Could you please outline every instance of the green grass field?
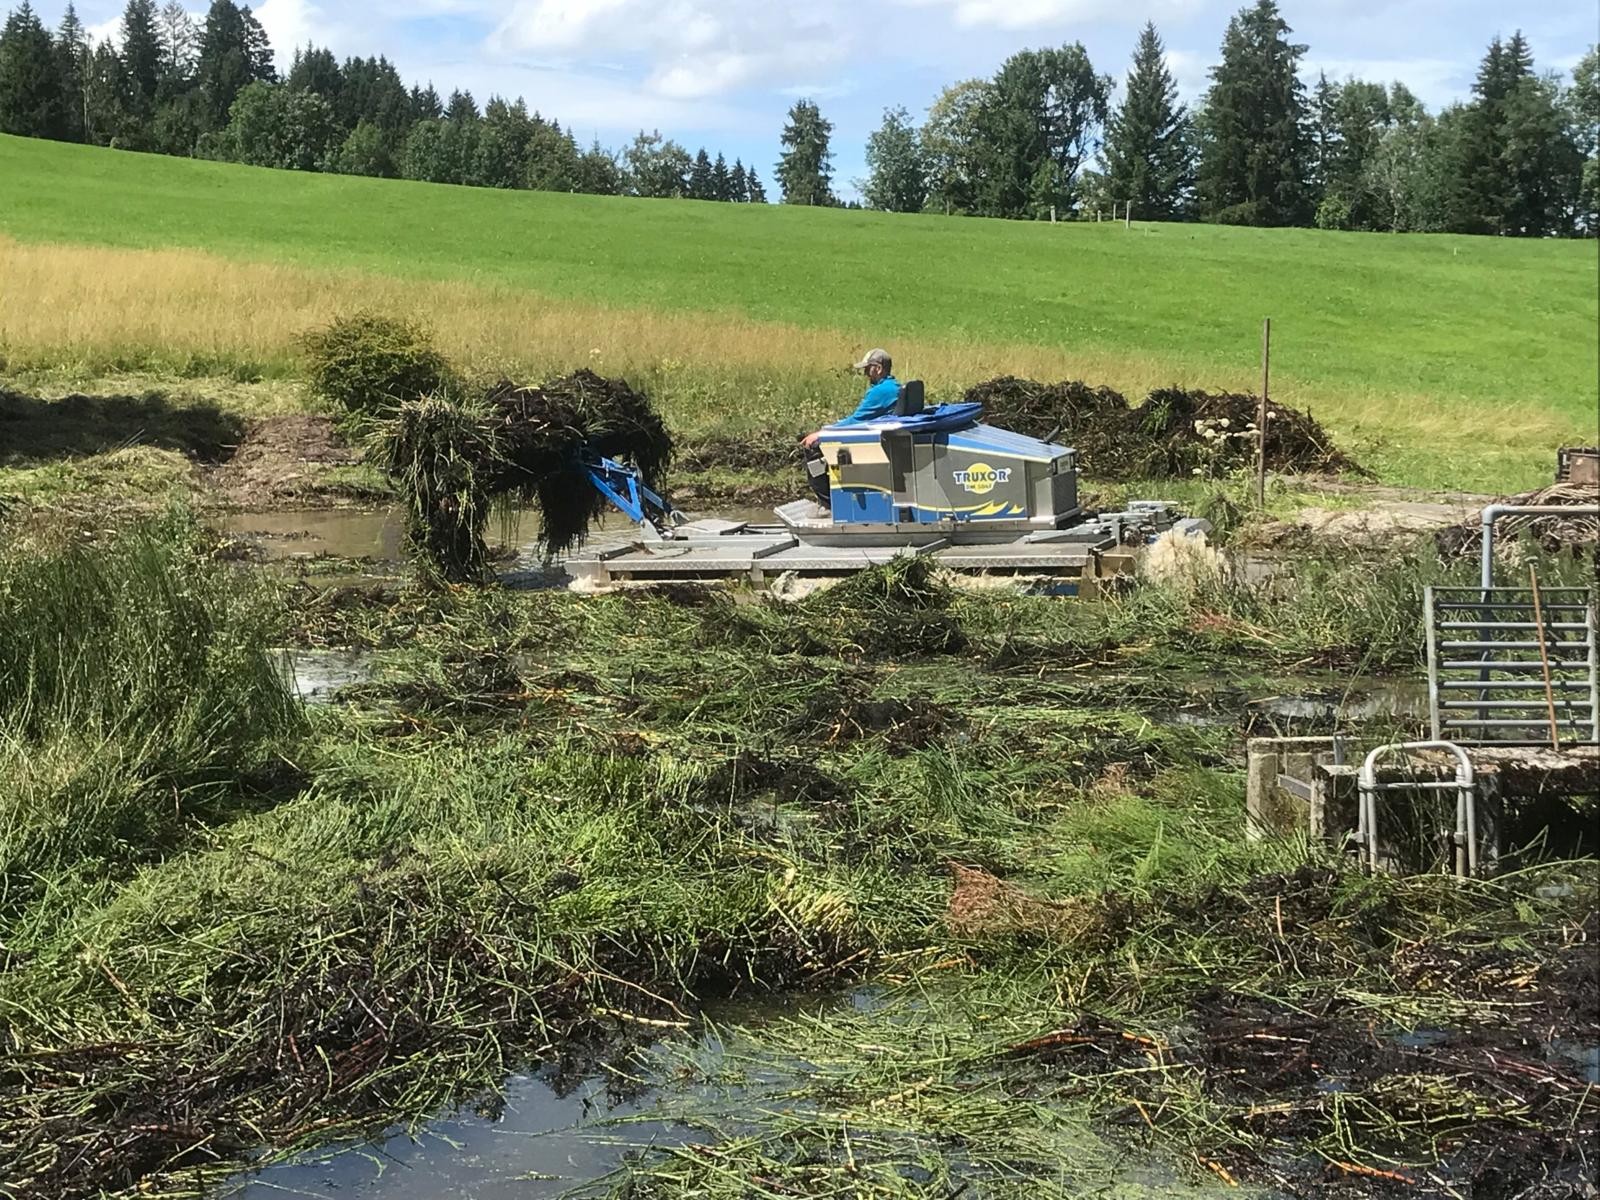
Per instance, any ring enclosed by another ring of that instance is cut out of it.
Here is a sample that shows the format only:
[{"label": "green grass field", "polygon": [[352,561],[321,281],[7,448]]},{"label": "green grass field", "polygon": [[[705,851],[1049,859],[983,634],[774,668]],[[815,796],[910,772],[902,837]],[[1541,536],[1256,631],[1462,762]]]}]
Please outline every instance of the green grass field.
[{"label": "green grass field", "polygon": [[[793,329],[837,332],[841,355],[863,338],[901,348],[936,383],[967,385],[976,379],[934,377],[951,355],[917,354],[921,346],[970,347],[985,369],[1004,365],[1011,346],[1026,367],[1051,354],[1126,390],[1169,376],[1215,387],[1251,389],[1259,379],[1261,318],[1272,317],[1275,391],[1323,415],[1339,434],[1374,442],[1381,463],[1404,463],[1439,439],[1491,453],[1518,426],[1540,426],[1502,473],[1521,477],[1549,457],[1550,440],[1583,439],[1596,425],[1596,244],[1435,236],[1394,236],[1151,224],[1047,224],[525,193],[273,171],[0,137],[0,233],[25,246],[66,244],[127,249],[190,248],[230,260],[482,289],[502,303],[508,294],[706,324],[693,358],[712,368],[722,347],[746,369],[761,358],[762,323],[778,323],[773,370],[796,368]],[[0,352],[26,342],[0,309]],[[148,303],[159,311],[165,299],[154,287]],[[217,321],[238,320],[218,305]]]}]

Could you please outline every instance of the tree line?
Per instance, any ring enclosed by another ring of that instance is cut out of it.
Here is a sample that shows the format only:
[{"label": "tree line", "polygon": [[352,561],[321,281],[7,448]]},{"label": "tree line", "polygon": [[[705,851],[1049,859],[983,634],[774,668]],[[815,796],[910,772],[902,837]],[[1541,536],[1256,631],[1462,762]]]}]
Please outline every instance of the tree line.
[{"label": "tree line", "polygon": [[[1129,206],[1140,218],[1344,229],[1549,236],[1600,232],[1600,58],[1592,46],[1568,80],[1537,71],[1523,35],[1490,43],[1468,99],[1432,114],[1403,83],[1320,79],[1309,89],[1299,75],[1307,46],[1295,44],[1274,0],[1256,0],[1229,20],[1207,91],[1193,111],[1181,102],[1155,25],[1144,26],[1118,101],[1114,78],[1096,70],[1082,44],[1023,50],[1006,59],[992,78],[963,80],[940,91],[919,126],[904,107],[890,108],[866,145],[868,176],[857,185],[868,208],[1024,219],[1081,218]],[[492,96],[481,110],[466,90],[442,100],[432,85],[408,87],[385,57],[345,59],[308,44],[280,80],[267,34],[248,7],[214,0],[198,27],[178,1],[127,0],[120,48],[91,44],[71,5],[53,35],[24,0],[0,31],[0,131],[259,165],[487,186],[758,203],[768,198],[754,167],[644,131],[620,151],[578,143],[571,130],[516,101]],[[840,205],[833,188],[832,126],[812,100],[799,100],[787,114],[775,176],[785,204]]]},{"label": "tree line", "polygon": [[1567,81],[1537,71],[1522,33],[1489,44],[1468,99],[1432,115],[1404,84],[1320,78],[1309,90],[1299,77],[1306,46],[1295,44],[1274,0],[1257,0],[1229,21],[1207,91],[1194,112],[1180,102],[1157,29],[1148,23],[1141,33],[1119,102],[1112,106],[1113,79],[1095,71],[1082,45],[1021,52],[1007,59],[993,78],[962,81],[941,91],[918,128],[903,107],[888,110],[867,144],[868,177],[860,187],[873,208],[1017,218],[1071,217],[1130,206],[1142,218],[1254,225],[1535,236],[1594,234],[1600,205],[1600,61],[1592,46]]},{"label": "tree line", "polygon": [[444,101],[432,85],[408,87],[386,57],[338,59],[330,51],[310,45],[296,51],[289,72],[280,78],[267,34],[248,6],[214,0],[198,26],[178,0],[157,9],[153,0],[129,0],[122,16],[120,50],[108,41],[92,44],[71,3],[57,31],[48,31],[25,0],[0,31],[0,132],[280,168],[390,177],[480,186],[765,203],[766,191],[755,169],[700,150],[696,155],[656,132],[639,134],[620,154],[594,143],[582,149],[571,131],[517,101],[492,96],[480,109],[470,92],[456,90]]}]

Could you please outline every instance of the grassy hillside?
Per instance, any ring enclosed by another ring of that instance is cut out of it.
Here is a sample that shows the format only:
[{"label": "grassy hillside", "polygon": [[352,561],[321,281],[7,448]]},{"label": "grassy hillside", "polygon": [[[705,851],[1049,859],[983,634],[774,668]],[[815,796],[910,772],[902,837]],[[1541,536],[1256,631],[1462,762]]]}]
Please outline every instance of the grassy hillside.
[{"label": "grassy hillside", "polygon": [[[293,333],[328,311],[359,302],[422,310],[456,351],[540,365],[587,355],[636,371],[688,370],[700,420],[831,411],[847,401],[851,385],[826,374],[864,341],[891,345],[939,390],[966,384],[995,369],[1080,375],[1129,390],[1175,380],[1244,388],[1258,379],[1260,317],[1274,318],[1274,377],[1282,397],[1308,405],[1400,479],[1448,483],[1456,474],[1426,465],[1439,445],[1482,484],[1543,472],[1552,442],[1593,432],[1596,408],[1596,263],[1593,243],[1339,234],[1166,225],[1051,225],[523,193],[277,172],[0,137],[0,234],[21,244],[0,248],[10,283],[0,305],[0,348],[17,364],[249,360],[249,369],[287,369]],[[141,251],[187,247],[191,256],[49,252],[40,242]]]}]

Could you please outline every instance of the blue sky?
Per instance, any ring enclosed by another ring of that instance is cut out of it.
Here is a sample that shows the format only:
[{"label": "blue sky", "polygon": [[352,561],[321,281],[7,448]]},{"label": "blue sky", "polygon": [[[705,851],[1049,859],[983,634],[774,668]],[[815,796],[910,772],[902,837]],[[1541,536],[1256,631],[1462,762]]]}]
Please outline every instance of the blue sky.
[{"label": "blue sky", "polygon": [[[1228,19],[1244,0],[804,0],[384,0],[261,0],[255,7],[283,63],[308,38],[344,55],[386,54],[410,81],[431,79],[442,93],[464,86],[481,102],[493,93],[523,96],[531,106],[572,126],[579,137],[619,146],[641,128],[656,128],[694,149],[701,145],[756,164],[769,187],[785,110],[796,96],[812,96],[835,124],[836,178],[843,189],[864,172],[862,145],[886,106],[904,104],[918,119],[943,85],[990,73],[1016,49],[1082,40],[1099,70],[1123,79],[1138,31],[1147,18],[1157,22],[1181,90],[1191,99],[1202,91]],[[1474,0],[1279,0],[1296,40],[1308,45],[1307,73],[1403,80],[1434,109],[1467,93],[1477,63],[1492,36],[1525,30],[1540,68],[1568,71],[1600,33],[1595,0],[1528,0],[1520,4]],[[79,14],[94,31],[114,31],[121,0],[80,0]],[[58,20],[66,0],[33,0],[46,21]]]}]

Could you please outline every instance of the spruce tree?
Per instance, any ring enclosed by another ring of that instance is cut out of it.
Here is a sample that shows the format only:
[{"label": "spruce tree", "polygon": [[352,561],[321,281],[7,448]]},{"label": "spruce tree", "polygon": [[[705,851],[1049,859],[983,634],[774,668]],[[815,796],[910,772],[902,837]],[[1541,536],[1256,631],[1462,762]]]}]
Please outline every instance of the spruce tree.
[{"label": "spruce tree", "polygon": [[160,9],[157,20],[157,31],[161,49],[164,90],[175,91],[185,88],[194,76],[199,44],[199,33],[194,22],[180,0],[168,0]]},{"label": "spruce tree", "polygon": [[1502,166],[1502,104],[1508,91],[1505,46],[1498,36],[1493,39],[1482,61],[1473,87],[1474,100],[1461,111],[1459,125],[1446,150],[1448,160],[1445,228],[1458,233],[1500,233],[1507,204]]},{"label": "spruce tree", "polygon": [[249,7],[240,8],[240,15],[244,37],[244,49],[247,66],[252,80],[271,83],[277,80],[273,51],[266,31]]},{"label": "spruce tree", "polygon": [[1455,231],[1537,237],[1571,229],[1573,200],[1581,178],[1581,152],[1564,116],[1554,83],[1535,76],[1531,50],[1519,29],[1507,43],[1495,38],[1486,53],[1473,86],[1474,98],[1465,111],[1451,176],[1447,227]]},{"label": "spruce tree", "polygon": [[830,140],[834,125],[821,116],[818,106],[812,101],[801,98],[791,107],[780,140],[783,150],[776,172],[784,204],[828,206],[834,203],[831,187],[832,170]]},{"label": "spruce tree", "polygon": [[441,99],[431,80],[424,89],[413,88],[410,99],[413,120],[435,120],[442,117],[443,107]]},{"label": "spruce tree", "polygon": [[275,78],[270,59],[270,47],[265,45],[265,34],[249,10],[239,8],[230,0],[212,0],[201,33],[196,66],[197,81],[203,102],[202,115],[209,129],[220,129],[227,124],[229,108],[240,91],[252,81],[270,81]]},{"label": "spruce tree", "polygon": [[1304,88],[1298,77],[1298,64],[1307,47],[1286,41],[1291,29],[1282,18],[1274,0],[1259,0],[1230,19],[1222,46],[1221,62],[1210,71],[1212,82],[1199,118],[1201,137],[1198,189],[1202,212],[1207,219],[1251,225],[1292,225],[1309,223],[1312,214],[1310,178],[1312,150],[1308,134]]},{"label": "spruce tree", "polygon": [[0,36],[0,131],[25,136],[55,138],[62,136],[64,120],[64,108],[59,67],[52,39],[27,0],[9,15]]},{"label": "spruce tree", "polygon": [[754,204],[764,204],[768,202],[768,198],[765,189],[758,176],[755,167],[751,166],[746,170],[747,180],[747,201]]},{"label": "spruce tree", "polygon": [[749,185],[745,169],[741,160],[737,158],[730,174],[728,199],[736,204],[749,201]]},{"label": "spruce tree", "polygon": [[85,137],[90,144],[105,146],[122,141],[129,131],[132,119],[129,113],[129,90],[122,61],[109,42],[101,42],[92,50],[87,63],[84,102]]},{"label": "spruce tree", "polygon": [[722,202],[727,202],[732,199],[731,176],[724,156],[720,150],[712,166],[713,199]]},{"label": "spruce tree", "polygon": [[1513,236],[1539,237],[1574,233],[1578,217],[1576,206],[1582,180],[1583,156],[1568,120],[1556,82],[1534,75],[1531,70],[1514,84],[1502,105],[1502,139],[1507,203],[1502,219],[1502,231]]},{"label": "spruce tree", "polygon": [[55,52],[59,75],[62,112],[60,137],[77,142],[85,141],[85,99],[90,49],[88,36],[70,0],[55,38]]},{"label": "spruce tree", "polygon": [[457,124],[470,124],[480,119],[477,106],[470,92],[458,89],[453,91],[446,107],[446,119]]},{"label": "spruce tree", "polygon": [[579,157],[576,182],[577,190],[584,193],[599,195],[622,195],[623,186],[622,175],[614,155],[602,147],[596,138],[588,150]]},{"label": "spruce tree", "polygon": [[308,91],[321,95],[338,110],[343,79],[339,64],[331,51],[308,43],[304,50],[298,49],[284,84],[292,90]]},{"label": "spruce tree", "polygon": [[1336,172],[1336,161],[1340,152],[1339,146],[1340,134],[1338,118],[1340,88],[1328,80],[1325,72],[1319,72],[1318,81],[1313,91],[1311,101],[1313,154],[1310,180],[1314,199],[1320,203],[1327,195]]},{"label": "spruce tree", "polygon": [[1175,220],[1187,215],[1194,181],[1194,149],[1187,108],[1177,102],[1177,87],[1166,65],[1163,45],[1153,22],[1142,30],[1121,103],[1109,121],[1103,155],[1106,166],[1106,185],[1110,198],[1131,204],[1142,219]]},{"label": "spruce tree", "polygon": [[714,200],[715,196],[712,163],[704,147],[697,151],[689,177],[687,194],[689,198],[699,200]]},{"label": "spruce tree", "polygon": [[154,0],[129,0],[123,13],[121,54],[130,87],[130,97],[135,113],[145,120],[153,113],[162,72],[162,49],[157,30]]}]

